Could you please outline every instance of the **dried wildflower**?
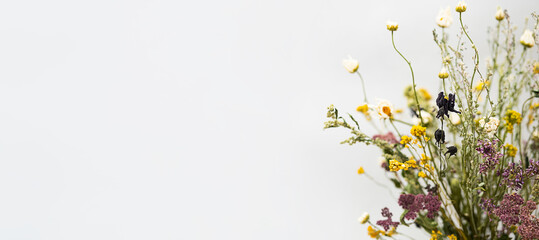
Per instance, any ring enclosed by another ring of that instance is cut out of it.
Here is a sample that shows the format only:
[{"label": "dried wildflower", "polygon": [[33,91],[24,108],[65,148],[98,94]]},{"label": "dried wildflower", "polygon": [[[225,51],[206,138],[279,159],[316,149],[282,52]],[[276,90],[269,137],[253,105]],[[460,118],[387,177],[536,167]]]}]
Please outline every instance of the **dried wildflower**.
[{"label": "dried wildflower", "polygon": [[486,86],[489,87],[490,85],[490,81],[488,80],[484,81],[482,81],[477,84],[474,88],[475,91],[479,91],[484,90],[482,89]]},{"label": "dried wildflower", "polygon": [[505,152],[507,156],[514,157],[516,156],[518,149],[518,148],[513,145],[509,144],[507,144],[504,146],[506,150]]},{"label": "dried wildflower", "polygon": [[449,153],[448,159],[449,158],[454,155],[456,155],[456,154],[458,150],[455,146],[450,146],[447,148],[447,152],[443,155],[447,155]]},{"label": "dried wildflower", "polygon": [[497,118],[493,117],[489,117],[489,122],[485,122],[485,119],[483,118],[479,120],[479,126],[483,128],[486,133],[491,137],[495,134],[500,122]]},{"label": "dried wildflower", "polygon": [[505,194],[500,204],[497,208],[493,210],[493,213],[500,218],[503,224],[507,226],[515,225],[519,223],[520,210],[520,206],[525,202],[521,196],[516,193],[512,194]]},{"label": "dried wildflower", "polygon": [[412,220],[416,218],[419,211],[424,210],[428,210],[427,217],[432,219],[436,217],[438,214],[439,209],[441,205],[441,202],[435,194],[429,193],[428,195],[420,194],[415,195],[411,194],[401,194],[398,201],[399,206],[403,207],[403,209],[408,210],[404,217],[408,220]]},{"label": "dried wildflower", "polygon": [[451,240],[457,240],[457,237],[453,234],[449,235],[448,234],[448,239]]},{"label": "dried wildflower", "polygon": [[535,62],[533,66],[533,73],[535,74],[539,74],[539,62]]},{"label": "dried wildflower", "polygon": [[445,28],[450,26],[453,20],[453,16],[452,18],[450,7],[448,7],[445,9],[440,10],[436,19],[436,24],[442,28]]},{"label": "dried wildflower", "polygon": [[451,123],[451,124],[456,125],[460,124],[461,122],[461,120],[459,114],[451,112],[450,114],[449,112],[449,119]]},{"label": "dried wildflower", "polygon": [[444,79],[449,77],[449,74],[446,68],[444,66],[438,74],[438,77],[442,79]]},{"label": "dried wildflower", "polygon": [[522,120],[521,114],[513,110],[508,110],[504,117],[505,123],[504,125],[509,133],[512,133],[514,128],[513,125],[516,124],[520,124]]},{"label": "dried wildflower", "polygon": [[347,59],[343,59],[342,63],[346,70],[350,73],[354,73],[358,70],[359,66],[359,62],[355,59],[354,59],[349,56],[349,58]]},{"label": "dried wildflower", "polygon": [[480,205],[480,206],[483,210],[487,212],[487,214],[491,215],[493,214],[493,210],[497,207],[493,204],[493,200],[489,198],[485,199],[482,199]]},{"label": "dried wildflower", "polygon": [[439,240],[443,239],[443,235],[439,230],[437,231],[432,230],[431,234],[431,238],[428,240]]},{"label": "dried wildflower", "polygon": [[398,23],[388,20],[386,23],[387,30],[392,31],[396,31],[398,28]]},{"label": "dried wildflower", "polygon": [[376,140],[377,139],[379,139],[388,142],[390,144],[396,144],[400,142],[396,139],[396,138],[392,132],[389,132],[385,134],[379,134],[375,135],[374,134],[372,138]]},{"label": "dried wildflower", "polygon": [[377,238],[380,234],[381,232],[379,230],[375,230],[372,226],[368,226],[367,231],[368,229],[368,235],[372,238]]},{"label": "dried wildflower", "polygon": [[393,222],[392,219],[393,214],[391,213],[387,207],[386,207],[382,209],[382,216],[387,218],[388,219],[376,221],[376,224],[382,226],[386,232],[387,231],[390,229],[391,226],[397,228],[399,224],[399,222]]},{"label": "dried wildflower", "polygon": [[418,174],[419,177],[424,178],[426,177],[426,175],[424,171],[420,171]]},{"label": "dried wildflower", "polygon": [[385,119],[392,118],[393,109],[394,109],[392,104],[389,101],[380,99],[377,106],[376,107],[377,112],[380,119]]},{"label": "dried wildflower", "polygon": [[505,14],[502,8],[499,7],[498,6],[497,11],[495,15],[496,20],[501,21],[505,18]]},{"label": "dried wildflower", "polygon": [[509,163],[507,167],[505,168],[501,174],[501,177],[503,177],[502,181],[499,186],[505,185],[512,189],[516,190],[520,190],[522,187],[524,183],[525,177],[524,171],[521,165],[513,163]]},{"label": "dried wildflower", "polygon": [[529,161],[529,165],[527,169],[525,171],[525,173],[524,173],[527,178],[531,178],[534,177],[539,174],[539,161],[536,161],[532,159],[530,160]]},{"label": "dried wildflower", "polygon": [[502,153],[498,152],[497,147],[498,139],[493,139],[495,140],[478,140],[478,146],[475,150],[482,154],[484,159],[485,159],[483,163],[480,164],[479,172],[484,173],[490,170],[494,169],[494,168],[499,162],[499,161],[503,155]]},{"label": "dried wildflower", "polygon": [[427,156],[423,153],[422,152],[420,161],[422,165],[425,165],[430,159],[431,158]]},{"label": "dried wildflower", "polygon": [[418,138],[425,135],[426,133],[426,128],[418,125],[413,125],[410,131],[410,132],[413,136],[418,137]]},{"label": "dried wildflower", "polygon": [[405,164],[395,160],[390,160],[389,163],[389,167],[390,171],[398,171],[405,168]]},{"label": "dried wildflower", "polygon": [[450,93],[447,98],[445,97],[444,92],[440,92],[436,100],[436,103],[439,109],[436,118],[440,118],[444,119],[444,115],[448,117],[449,117],[449,112],[459,113],[460,115],[460,112],[454,109],[455,105],[455,95]]},{"label": "dried wildflower", "polygon": [[361,224],[365,224],[367,221],[368,223],[368,221],[370,217],[369,213],[365,212],[358,220]]},{"label": "dried wildflower", "polygon": [[404,136],[401,136],[401,140],[400,143],[406,146],[406,144],[408,144],[414,139],[406,135],[402,135]]},{"label": "dried wildflower", "polygon": [[527,29],[526,29],[520,39],[520,43],[524,46],[530,48],[534,46],[535,42],[535,40],[533,36],[533,32]]},{"label": "dried wildflower", "polygon": [[443,130],[439,129],[436,130],[434,135],[435,135],[436,144],[440,145],[444,143],[445,143],[445,132]]},{"label": "dried wildflower", "polygon": [[539,239],[539,219],[535,216],[531,214],[537,207],[536,203],[530,200],[526,204],[521,207],[520,218],[521,222],[518,228],[518,232],[522,238],[526,240]]},{"label": "dried wildflower", "polygon": [[432,99],[432,97],[430,93],[429,93],[427,89],[423,88],[419,88],[418,90],[418,94],[422,97],[421,98],[427,101],[431,99]]},{"label": "dried wildflower", "polygon": [[363,166],[362,168],[361,166],[358,170],[358,174],[360,175],[365,173]]},{"label": "dried wildflower", "polygon": [[456,7],[456,11],[461,13],[466,11],[467,7],[467,5],[464,1],[460,1],[457,5]]}]

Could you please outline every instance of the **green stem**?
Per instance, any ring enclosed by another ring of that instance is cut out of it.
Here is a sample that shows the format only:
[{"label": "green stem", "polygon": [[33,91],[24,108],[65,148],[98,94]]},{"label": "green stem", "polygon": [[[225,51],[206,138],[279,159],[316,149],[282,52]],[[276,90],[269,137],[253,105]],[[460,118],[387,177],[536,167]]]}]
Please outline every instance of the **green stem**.
[{"label": "green stem", "polygon": [[360,75],[359,71],[356,71],[356,72],[360,78],[362,86],[363,93],[364,95],[364,102],[368,104],[368,101],[365,87],[363,78],[361,74]]}]

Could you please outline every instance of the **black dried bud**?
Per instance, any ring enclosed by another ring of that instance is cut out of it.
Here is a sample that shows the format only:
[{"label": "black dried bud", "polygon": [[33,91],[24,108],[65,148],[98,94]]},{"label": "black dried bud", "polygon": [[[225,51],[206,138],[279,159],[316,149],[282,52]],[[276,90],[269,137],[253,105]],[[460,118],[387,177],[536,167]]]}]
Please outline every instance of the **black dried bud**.
[{"label": "black dried bud", "polygon": [[436,117],[444,119],[444,115],[448,117],[449,117],[448,113],[451,112],[460,113],[458,114],[462,113],[454,109],[455,105],[455,95],[450,93],[446,99],[444,92],[440,92],[436,100],[436,103],[439,109]]},{"label": "black dried bud", "polygon": [[436,144],[440,145],[445,143],[445,132],[442,130],[441,129],[437,129],[434,134],[436,142]]},{"label": "black dried bud", "polygon": [[457,148],[455,146],[451,146],[447,148],[448,151],[443,155],[447,155],[449,152],[449,157],[447,158],[449,158],[454,155],[456,155],[457,151]]}]

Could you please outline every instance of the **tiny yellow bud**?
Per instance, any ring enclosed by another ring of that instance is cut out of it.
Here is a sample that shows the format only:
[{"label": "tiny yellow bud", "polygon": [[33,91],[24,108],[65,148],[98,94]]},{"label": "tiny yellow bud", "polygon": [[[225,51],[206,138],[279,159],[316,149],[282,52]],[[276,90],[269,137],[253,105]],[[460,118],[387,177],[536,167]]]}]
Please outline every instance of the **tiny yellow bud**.
[{"label": "tiny yellow bud", "polygon": [[444,66],[441,71],[438,73],[438,77],[442,79],[448,78],[449,77],[449,73],[448,73],[446,68]]},{"label": "tiny yellow bud", "polygon": [[425,178],[426,176],[425,172],[424,171],[420,171],[418,174],[419,177]]},{"label": "tiny yellow bud", "polygon": [[392,31],[396,31],[398,28],[398,23],[391,21],[387,21],[386,25],[387,29],[387,30]]},{"label": "tiny yellow bud", "polygon": [[535,62],[533,66],[533,73],[535,74],[539,74],[539,62]]},{"label": "tiny yellow bud", "polygon": [[358,174],[360,174],[360,175],[365,173],[363,166],[362,168],[361,166],[358,170]]},{"label": "tiny yellow bud", "polygon": [[497,11],[495,15],[496,20],[501,21],[505,18],[505,14],[502,8],[498,7]]},{"label": "tiny yellow bud", "polygon": [[357,60],[353,59],[349,56],[349,58],[342,61],[342,63],[346,70],[350,73],[354,73],[358,70],[359,66],[359,62]]},{"label": "tiny yellow bud", "polygon": [[535,40],[533,36],[533,32],[527,29],[526,29],[520,39],[520,43],[524,46],[530,48],[534,46],[535,42]]}]

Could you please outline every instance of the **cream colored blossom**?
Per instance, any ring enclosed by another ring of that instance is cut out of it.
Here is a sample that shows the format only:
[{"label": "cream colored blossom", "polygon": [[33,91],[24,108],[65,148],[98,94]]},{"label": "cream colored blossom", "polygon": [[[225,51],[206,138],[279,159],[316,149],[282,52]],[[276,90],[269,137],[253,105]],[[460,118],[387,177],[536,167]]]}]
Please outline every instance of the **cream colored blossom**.
[{"label": "cream colored blossom", "polygon": [[497,129],[499,125],[500,121],[499,119],[494,117],[490,117],[489,120],[489,122],[485,122],[485,119],[483,118],[479,120],[479,124],[489,136],[493,136]]},{"label": "cream colored blossom", "polygon": [[398,28],[398,24],[399,23],[395,22],[388,20],[386,24],[388,30],[391,31],[396,31]]},{"label": "cream colored blossom", "polygon": [[363,224],[367,223],[370,217],[369,213],[365,212],[358,220],[361,224]]},{"label": "cream colored blossom", "polygon": [[457,5],[456,7],[456,11],[458,12],[462,12],[461,13],[466,11],[467,7],[467,5],[464,1],[460,1]]},{"label": "cream colored blossom", "polygon": [[500,21],[504,19],[505,18],[505,14],[502,8],[500,7],[499,6],[495,15],[496,20]]},{"label": "cream colored blossom", "polygon": [[391,118],[394,111],[394,107],[393,106],[390,102],[386,100],[380,99],[377,106],[376,105],[376,110],[380,119],[386,119]]},{"label": "cream colored blossom", "polygon": [[520,43],[526,47],[530,48],[534,46],[535,42],[535,40],[533,36],[533,32],[527,29],[526,29],[520,39]]},{"label": "cream colored blossom", "polygon": [[453,18],[453,16],[452,18],[450,7],[448,7],[445,9],[440,10],[436,19],[436,24],[442,28],[444,28],[448,27],[452,24]]},{"label": "cream colored blossom", "polygon": [[438,74],[438,77],[442,79],[448,78],[449,74],[446,68],[444,66]]},{"label": "cream colored blossom", "polygon": [[[430,123],[433,119],[433,117],[429,112],[422,110],[421,111],[421,116],[423,120],[423,123],[426,124]],[[419,118],[414,116],[412,119],[412,123],[415,125],[420,125],[421,123],[420,119]]]},{"label": "cream colored blossom", "polygon": [[354,73],[358,70],[359,66],[359,62],[355,59],[354,59],[349,56],[349,58],[347,59],[343,59],[342,63],[346,70],[350,73]]},{"label": "cream colored blossom", "polygon": [[459,115],[459,114],[452,112],[449,113],[449,118],[450,122],[454,125],[457,125],[461,123],[461,119]]}]

